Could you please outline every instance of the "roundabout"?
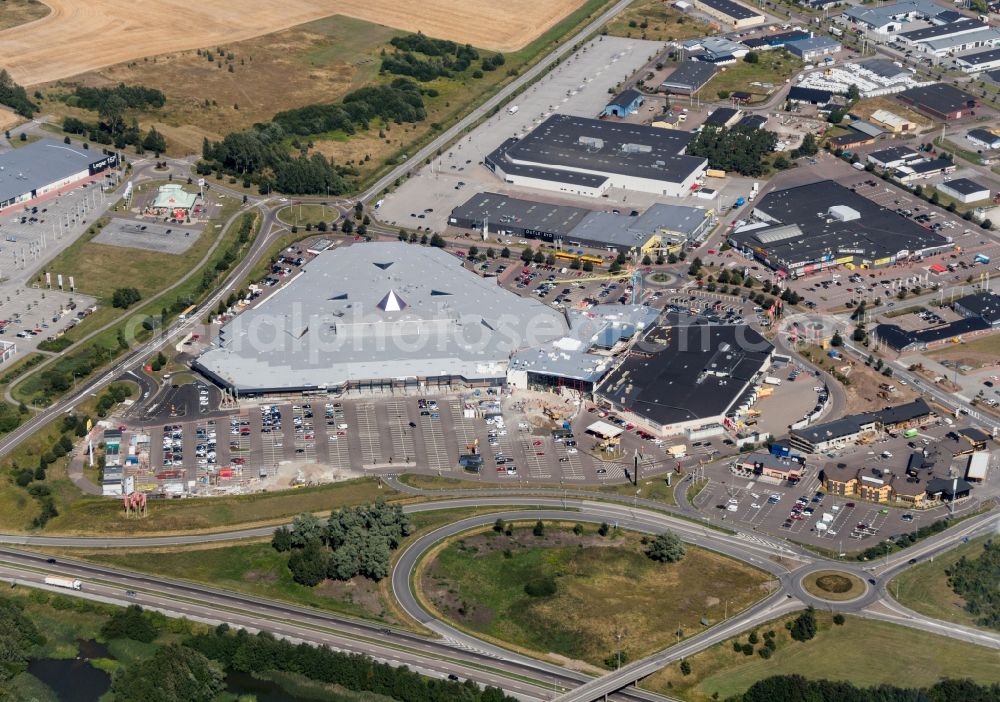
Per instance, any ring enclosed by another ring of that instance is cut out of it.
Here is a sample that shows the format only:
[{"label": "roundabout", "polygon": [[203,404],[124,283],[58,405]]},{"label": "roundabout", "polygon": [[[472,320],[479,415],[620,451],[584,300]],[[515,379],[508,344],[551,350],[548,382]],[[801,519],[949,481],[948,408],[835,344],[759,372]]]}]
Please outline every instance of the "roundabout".
[{"label": "roundabout", "polygon": [[860,599],[867,594],[869,589],[864,581],[856,575],[842,571],[828,570],[816,570],[802,577],[801,584],[804,590],[815,597],[828,602],[849,602]]}]

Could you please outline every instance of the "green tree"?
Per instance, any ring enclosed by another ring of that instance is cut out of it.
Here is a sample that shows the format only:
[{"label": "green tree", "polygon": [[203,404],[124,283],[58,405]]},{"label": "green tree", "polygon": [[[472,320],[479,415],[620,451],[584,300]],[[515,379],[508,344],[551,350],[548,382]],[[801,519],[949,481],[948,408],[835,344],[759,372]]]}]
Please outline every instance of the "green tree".
[{"label": "green tree", "polygon": [[744,62],[751,64],[759,64],[759,54],[754,51],[749,51],[744,57]]},{"label": "green tree", "polygon": [[679,561],[685,556],[685,548],[683,543],[677,535],[670,531],[666,531],[654,537],[646,547],[646,554],[650,559],[661,562],[666,562],[670,563]]},{"label": "green tree", "polygon": [[682,675],[686,676],[690,675],[692,670],[690,662],[686,659],[682,659],[680,662],[679,668]]},{"label": "green tree", "polygon": [[790,632],[791,638],[797,641],[804,642],[810,640],[816,635],[817,627],[814,608],[810,606],[795,619],[791,623]]},{"label": "green tree", "polygon": [[843,346],[843,339],[839,332],[840,331],[835,331],[830,343],[834,347],[838,347]]},{"label": "green tree", "polygon": [[165,151],[167,147],[166,139],[152,126],[142,142],[142,147],[148,151],[152,151],[158,155]]},{"label": "green tree", "polygon": [[544,536],[545,530],[544,523],[539,519],[533,527],[533,536],[540,537]]},{"label": "green tree", "polygon": [[145,614],[141,606],[132,605],[124,609],[116,609],[101,628],[101,635],[105,640],[118,639],[130,639],[146,643],[150,643],[155,640],[158,634],[157,629]]},{"label": "green tree", "polygon": [[185,646],[169,645],[158,651],[156,656],[121,667],[115,675],[111,689],[116,702],[175,702],[180,699],[189,702],[211,702],[224,689],[222,669],[202,654]]}]

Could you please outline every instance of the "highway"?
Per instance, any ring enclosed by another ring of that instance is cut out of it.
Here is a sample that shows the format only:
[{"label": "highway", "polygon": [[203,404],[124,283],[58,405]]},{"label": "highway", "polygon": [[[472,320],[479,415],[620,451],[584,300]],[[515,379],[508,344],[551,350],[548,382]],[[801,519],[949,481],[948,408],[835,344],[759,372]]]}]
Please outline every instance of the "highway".
[{"label": "highway", "polygon": [[[417,539],[400,554],[392,574],[392,589],[404,611],[437,637],[429,638],[338,615],[323,613],[196,583],[139,574],[72,561],[48,564],[44,557],[8,548],[0,549],[0,572],[21,582],[35,582],[49,571],[83,579],[85,592],[109,593],[121,603],[124,589],[136,590],[136,602],[179,616],[272,631],[282,635],[360,652],[433,672],[457,671],[484,684],[497,684],[513,692],[540,699],[547,687],[565,690],[564,698],[586,702],[622,689],[671,662],[690,655],[741,631],[810,605],[875,618],[1000,649],[1000,636],[933,620],[900,606],[889,598],[884,584],[912,563],[945,551],[963,539],[996,530],[996,513],[980,515],[877,563],[832,562],[799,549],[714,530],[660,511],[562,495],[495,495],[491,490],[425,491],[448,498],[404,506],[407,513],[468,507],[497,507],[497,511],[459,520]],[[650,534],[672,529],[687,542],[748,562],[771,573],[779,585],[773,594],[739,614],[669,648],[596,679],[506,650],[461,632],[424,610],[412,589],[411,574],[423,554],[442,539],[472,528],[492,524],[498,516],[506,520],[567,519],[596,523],[606,522]],[[102,548],[215,543],[270,535],[272,527],[215,533],[146,537],[76,537],[0,535],[1,543],[34,546]],[[818,600],[802,588],[802,578],[818,569],[836,569],[864,579],[867,591],[854,601],[835,603]],[[656,697],[630,690],[629,694],[650,700]]]}]

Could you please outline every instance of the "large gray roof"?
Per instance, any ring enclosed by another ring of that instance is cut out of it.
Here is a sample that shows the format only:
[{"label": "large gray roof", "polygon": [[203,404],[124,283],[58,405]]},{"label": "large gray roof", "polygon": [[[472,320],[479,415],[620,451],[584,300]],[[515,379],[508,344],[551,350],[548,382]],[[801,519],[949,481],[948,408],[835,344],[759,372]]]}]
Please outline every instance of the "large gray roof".
[{"label": "large gray roof", "polygon": [[222,383],[247,391],[335,387],[354,381],[452,377],[474,380],[504,378],[509,358],[515,350],[565,336],[568,326],[563,315],[537,301],[519,296],[498,286],[495,278],[484,279],[462,268],[459,259],[441,250],[393,241],[352,245],[320,253],[299,276],[257,306],[236,317],[222,328],[215,346],[200,356],[196,365]]},{"label": "large gray roof", "polygon": [[106,157],[102,152],[78,149],[50,139],[43,139],[0,155],[0,203],[55,183],[74,175],[88,170],[90,165]]}]

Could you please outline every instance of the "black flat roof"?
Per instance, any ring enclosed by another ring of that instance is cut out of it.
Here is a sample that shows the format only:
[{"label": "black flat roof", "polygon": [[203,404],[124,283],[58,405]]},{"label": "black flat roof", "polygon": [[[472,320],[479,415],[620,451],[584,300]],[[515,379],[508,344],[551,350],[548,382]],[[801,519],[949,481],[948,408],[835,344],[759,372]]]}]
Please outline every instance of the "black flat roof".
[{"label": "black flat roof", "polygon": [[947,159],[939,158],[907,165],[914,172],[920,174],[935,173],[955,166],[954,162]]},{"label": "black flat roof", "polygon": [[994,143],[1000,140],[1000,136],[981,128],[977,128],[970,130],[967,134],[968,136],[986,143]]},{"label": "black flat roof", "polygon": [[960,56],[956,60],[973,66],[992,62],[1000,59],[1000,49],[993,49],[970,55]]},{"label": "black flat roof", "polygon": [[567,236],[591,211],[580,207],[553,204],[521,199],[494,192],[482,192],[471,196],[466,202],[452,209],[451,218],[460,222],[481,222],[488,217],[488,221],[495,226],[509,224],[558,236]]},{"label": "black flat roof", "polygon": [[583,173],[539,166],[517,164],[506,160],[507,149],[519,143],[517,138],[510,138],[487,156],[485,161],[488,165],[492,164],[500,167],[505,173],[524,176],[552,182],[568,183],[593,188],[599,188],[608,180],[607,176],[588,173]]},{"label": "black flat roof", "polygon": [[721,107],[715,109],[712,113],[708,115],[704,122],[705,125],[724,127],[729,120],[736,116],[739,111],[733,108]]},{"label": "black flat roof", "polygon": [[919,108],[925,108],[939,114],[946,114],[966,109],[975,105],[975,99],[972,95],[949,84],[941,83],[936,83],[931,85],[912,88],[897,94],[898,98]]},{"label": "black flat roof", "polygon": [[[612,122],[566,115],[552,115],[527,135],[506,148],[506,160],[522,162],[519,166],[548,168],[559,173],[615,174],[674,183],[682,182],[705,163],[706,159],[681,154],[693,137],[689,132],[614,121]],[[602,183],[607,178],[601,174]],[[502,168],[507,171],[507,163]]]},{"label": "black flat roof", "polygon": [[788,98],[790,100],[811,102],[817,104],[824,104],[830,101],[833,95],[832,91],[796,86],[789,89]]},{"label": "black flat roof", "polygon": [[913,149],[907,146],[894,146],[889,148],[868,153],[867,156],[881,163],[888,163],[909,156],[918,156],[918,153]]},{"label": "black flat roof", "polygon": [[[944,237],[854,192],[831,179],[767,193],[757,204],[755,210],[780,224],[764,228],[731,234],[730,238],[745,247],[763,249],[769,260],[790,263],[816,262],[827,256],[833,258],[850,253],[874,260],[893,255],[902,250],[919,251],[948,245]],[[832,206],[848,207],[858,213],[858,219],[844,221],[828,216]]]},{"label": "black flat roof", "polygon": [[966,178],[957,178],[941,184],[942,186],[946,186],[951,189],[964,195],[968,195],[986,190],[989,191],[988,187]]},{"label": "black flat roof", "polygon": [[735,20],[749,19],[760,15],[760,13],[730,0],[698,0],[703,4],[727,15]]},{"label": "black flat roof", "polygon": [[767,121],[767,117],[762,115],[752,114],[743,117],[738,124],[742,126],[746,126],[760,129]]},{"label": "black flat roof", "polygon": [[655,326],[619,366],[601,384],[597,392],[622,407],[659,425],[666,425],[723,415],[743,396],[746,386],[768,361],[774,347],[750,327],[704,324],[676,324],[676,316],[668,315],[667,320],[676,326]]},{"label": "black flat roof", "polygon": [[682,63],[662,82],[660,87],[665,89],[673,87],[690,90],[697,90],[709,81],[717,73],[718,69],[715,65],[705,62],[688,60]]},{"label": "black flat roof", "polygon": [[946,24],[933,26],[902,33],[898,35],[911,41],[921,41],[948,36],[962,32],[968,32],[986,28],[986,24],[970,18],[966,18],[959,21]]},{"label": "black flat roof", "polygon": [[992,323],[1000,320],[1000,295],[990,292],[981,292],[965,296],[957,300],[955,304],[959,305],[973,314]]},{"label": "black flat roof", "polygon": [[609,104],[625,108],[629,107],[637,99],[642,97],[641,93],[635,90],[630,88],[616,95]]},{"label": "black flat roof", "polygon": [[877,325],[875,334],[880,340],[896,350],[902,350],[916,344],[928,344],[948,339],[964,334],[986,329],[990,326],[980,318],[970,318],[957,320],[950,323],[918,330],[905,330],[894,324],[881,324]]}]

